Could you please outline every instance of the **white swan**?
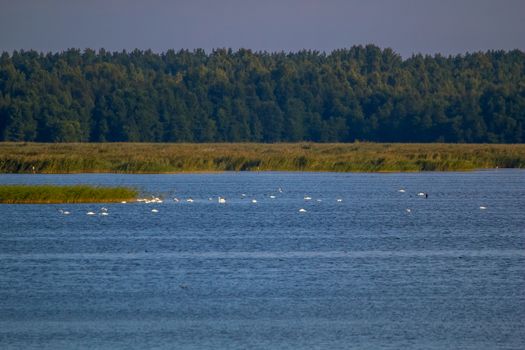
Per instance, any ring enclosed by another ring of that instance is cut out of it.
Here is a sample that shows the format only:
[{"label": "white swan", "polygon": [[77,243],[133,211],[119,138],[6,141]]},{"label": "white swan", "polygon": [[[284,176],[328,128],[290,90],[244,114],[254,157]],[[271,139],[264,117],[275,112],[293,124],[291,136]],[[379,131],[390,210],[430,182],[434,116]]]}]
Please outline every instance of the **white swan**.
[{"label": "white swan", "polygon": [[218,199],[218,203],[222,204],[226,203],[226,202],[225,198],[219,196]]},{"label": "white swan", "polygon": [[158,210],[156,209],[152,209],[151,212],[156,213],[158,213]]},{"label": "white swan", "polygon": [[298,212],[303,212],[301,213],[306,212],[306,209],[302,208],[298,210],[300,211]]}]

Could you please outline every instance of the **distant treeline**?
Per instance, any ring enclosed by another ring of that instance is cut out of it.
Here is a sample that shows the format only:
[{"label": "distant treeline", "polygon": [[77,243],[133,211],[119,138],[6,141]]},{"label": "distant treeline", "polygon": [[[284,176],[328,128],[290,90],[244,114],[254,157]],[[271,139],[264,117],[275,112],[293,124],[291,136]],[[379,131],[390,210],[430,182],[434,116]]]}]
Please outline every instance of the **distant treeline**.
[{"label": "distant treeline", "polygon": [[294,53],[273,53],[218,49],[208,54],[203,50],[156,53],[149,51],[115,52],[71,49],[61,53],[40,53],[33,51],[4,52],[0,58],[0,141],[77,142],[289,142],[301,141],[344,142],[359,140],[386,142],[525,143],[525,53],[521,51],[493,51],[448,57],[415,55],[405,60],[391,50],[369,45],[333,51],[329,54],[312,51],[301,51]]}]

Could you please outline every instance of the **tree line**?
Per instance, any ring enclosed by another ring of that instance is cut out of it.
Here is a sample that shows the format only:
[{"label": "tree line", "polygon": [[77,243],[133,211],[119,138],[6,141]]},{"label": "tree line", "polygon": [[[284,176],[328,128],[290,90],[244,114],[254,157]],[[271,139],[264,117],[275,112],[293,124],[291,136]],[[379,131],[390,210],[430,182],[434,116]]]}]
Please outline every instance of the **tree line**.
[{"label": "tree line", "polygon": [[278,52],[272,53],[247,50],[216,49],[209,53],[202,50],[169,50],[161,54],[141,50],[115,52],[71,49],[58,53],[42,53],[34,51],[3,52],[0,57],[0,141],[74,142],[287,142],[304,141],[327,142],[351,142],[356,140],[386,142],[525,143],[525,53],[519,50],[482,52],[453,56],[415,55],[405,60],[392,50],[369,45],[337,50],[328,53],[306,50],[292,53]]}]

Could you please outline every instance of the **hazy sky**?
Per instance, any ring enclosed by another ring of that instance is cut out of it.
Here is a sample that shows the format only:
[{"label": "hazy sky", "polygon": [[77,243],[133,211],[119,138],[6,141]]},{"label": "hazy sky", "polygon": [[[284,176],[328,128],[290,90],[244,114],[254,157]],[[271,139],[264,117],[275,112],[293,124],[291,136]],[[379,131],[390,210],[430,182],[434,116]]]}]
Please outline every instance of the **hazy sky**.
[{"label": "hazy sky", "polygon": [[452,54],[491,49],[525,49],[525,0],[171,0],[0,0],[0,51],[11,51],[17,49],[35,49],[41,51],[59,51],[69,48],[105,48],[110,50],[151,49],[155,51],[202,48],[208,50],[219,47],[244,48],[273,51],[296,51],[302,49],[314,49],[327,51],[359,44],[373,43],[382,47],[389,47],[406,57],[418,52]]}]

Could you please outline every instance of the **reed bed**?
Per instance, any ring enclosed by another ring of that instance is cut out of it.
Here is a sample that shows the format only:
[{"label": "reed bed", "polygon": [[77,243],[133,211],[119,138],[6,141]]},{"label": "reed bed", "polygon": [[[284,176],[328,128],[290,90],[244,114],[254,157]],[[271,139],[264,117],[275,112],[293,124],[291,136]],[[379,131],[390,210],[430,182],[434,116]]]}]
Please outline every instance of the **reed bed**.
[{"label": "reed bed", "polygon": [[353,143],[345,144],[293,143],[266,144],[254,143],[178,144],[140,143],[66,143],[54,144],[32,143],[0,143],[0,173],[164,173],[230,171],[323,171],[346,172],[458,171],[485,168],[525,168],[525,144],[406,144],[384,143]]},{"label": "reed bed", "polygon": [[18,204],[39,203],[105,203],[126,201],[135,199],[137,196],[137,191],[133,189],[124,187],[98,187],[86,185],[56,186],[57,185],[0,185],[0,203]]}]

